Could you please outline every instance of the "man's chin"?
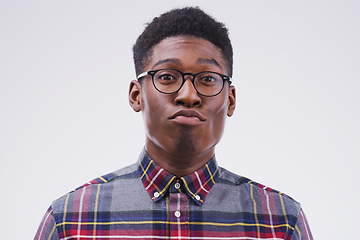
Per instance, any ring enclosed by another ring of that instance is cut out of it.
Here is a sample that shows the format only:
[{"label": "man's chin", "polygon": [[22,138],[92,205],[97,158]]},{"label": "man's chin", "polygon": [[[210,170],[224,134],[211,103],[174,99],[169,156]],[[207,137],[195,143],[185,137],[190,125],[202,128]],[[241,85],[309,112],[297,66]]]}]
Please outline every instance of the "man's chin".
[{"label": "man's chin", "polygon": [[195,137],[190,134],[187,132],[182,132],[180,136],[176,138],[174,138],[174,145],[177,151],[181,154],[188,154],[195,153],[196,151],[196,144]]}]

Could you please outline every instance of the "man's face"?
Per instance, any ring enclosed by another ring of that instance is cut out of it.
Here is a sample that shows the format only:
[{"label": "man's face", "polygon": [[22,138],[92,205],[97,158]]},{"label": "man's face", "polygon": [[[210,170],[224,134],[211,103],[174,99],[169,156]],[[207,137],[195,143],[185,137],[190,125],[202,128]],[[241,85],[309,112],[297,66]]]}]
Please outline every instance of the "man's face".
[{"label": "man's face", "polygon": [[[213,97],[207,97],[199,95],[196,91],[191,81],[192,76],[186,76],[186,81],[182,87],[178,92],[170,94],[159,93],[154,87],[151,80],[151,76],[144,76],[142,84],[140,98],[141,98],[140,111],[142,112],[146,131],[146,146],[159,148],[170,154],[199,154],[212,151],[221,138],[224,128],[226,116],[231,116],[235,107],[235,91],[233,86],[229,87],[227,82],[221,93]],[[154,46],[150,61],[145,70],[146,71],[167,68],[177,69],[185,73],[196,73],[204,71],[212,71],[227,75],[227,66],[220,49],[208,41],[200,38],[185,36],[178,36],[165,39],[158,44]]]}]

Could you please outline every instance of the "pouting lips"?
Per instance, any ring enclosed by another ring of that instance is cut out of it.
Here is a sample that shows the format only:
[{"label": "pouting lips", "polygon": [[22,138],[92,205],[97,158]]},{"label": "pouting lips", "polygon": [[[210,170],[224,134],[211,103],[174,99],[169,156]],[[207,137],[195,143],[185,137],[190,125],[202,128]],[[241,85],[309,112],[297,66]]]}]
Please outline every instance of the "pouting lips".
[{"label": "pouting lips", "polygon": [[204,116],[197,111],[195,110],[180,110],[178,111],[169,117],[169,119],[174,119],[179,116],[190,117],[195,117],[199,119],[200,121],[204,121],[206,120]]}]

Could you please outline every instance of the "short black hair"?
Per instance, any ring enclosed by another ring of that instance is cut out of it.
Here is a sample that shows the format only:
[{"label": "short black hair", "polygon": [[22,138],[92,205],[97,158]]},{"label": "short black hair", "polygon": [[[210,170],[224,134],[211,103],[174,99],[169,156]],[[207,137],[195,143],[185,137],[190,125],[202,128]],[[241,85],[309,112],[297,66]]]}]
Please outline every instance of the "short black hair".
[{"label": "short black hair", "polygon": [[198,7],[187,7],[179,9],[174,9],[162,14],[158,17],[155,17],[146,27],[142,33],[138,38],[133,48],[133,55],[136,74],[138,75],[143,72],[151,57],[153,47],[164,39],[173,36],[193,36],[202,38],[212,43],[222,51],[223,57],[227,64],[228,74],[232,77],[233,61],[233,52],[231,42],[228,35],[228,30],[223,23],[219,22],[207,14]]}]

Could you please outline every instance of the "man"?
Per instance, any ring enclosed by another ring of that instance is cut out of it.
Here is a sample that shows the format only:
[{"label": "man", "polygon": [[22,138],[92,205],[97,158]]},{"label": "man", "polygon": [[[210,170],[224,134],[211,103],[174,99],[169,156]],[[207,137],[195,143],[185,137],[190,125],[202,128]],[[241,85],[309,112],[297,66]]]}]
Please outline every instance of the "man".
[{"label": "man", "polygon": [[215,147],[221,138],[227,116],[232,116],[235,108],[235,87],[231,85],[232,67],[232,48],[226,28],[198,8],[185,8],[170,11],[153,20],[139,37],[133,49],[135,66],[138,79],[130,82],[129,101],[134,111],[142,113],[146,131],[145,147],[137,163],[94,180],[56,200],[48,210],[34,239],[211,239],[313,239],[307,221],[299,203],[286,195],[228,171],[218,166],[215,157]]}]

